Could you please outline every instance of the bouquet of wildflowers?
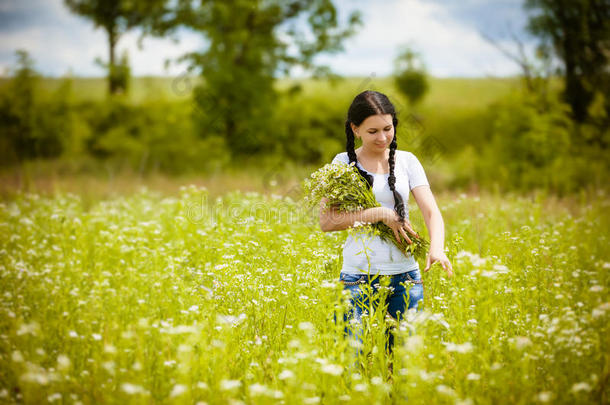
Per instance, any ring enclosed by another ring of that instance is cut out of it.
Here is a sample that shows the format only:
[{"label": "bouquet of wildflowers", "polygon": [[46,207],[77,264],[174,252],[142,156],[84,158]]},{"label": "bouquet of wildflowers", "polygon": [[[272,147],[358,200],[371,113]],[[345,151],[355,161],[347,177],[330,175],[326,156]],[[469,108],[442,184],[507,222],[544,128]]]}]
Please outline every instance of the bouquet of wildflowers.
[{"label": "bouquet of wildflowers", "polygon": [[[360,174],[353,161],[349,166],[343,163],[335,163],[327,164],[310,175],[310,178],[305,180],[303,186],[306,202],[312,206],[318,206],[323,197],[328,199],[327,205],[343,212],[350,212],[380,206],[367,182]],[[382,222],[378,222],[374,224],[363,224],[384,240],[391,242],[402,252],[407,256],[412,255],[417,258],[424,257],[430,243],[421,237],[415,237],[409,234],[412,244],[408,244],[404,239],[397,240],[392,229]]]}]

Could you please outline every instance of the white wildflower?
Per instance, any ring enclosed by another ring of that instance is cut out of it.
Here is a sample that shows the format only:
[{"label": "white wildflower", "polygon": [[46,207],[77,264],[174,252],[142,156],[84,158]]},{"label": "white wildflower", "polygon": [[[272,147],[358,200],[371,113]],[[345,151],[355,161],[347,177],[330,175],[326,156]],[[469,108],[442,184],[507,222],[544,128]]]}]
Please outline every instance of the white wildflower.
[{"label": "white wildflower", "polygon": [[542,391],[535,396],[534,399],[539,402],[549,402],[552,400],[553,396],[552,392],[546,391]]},{"label": "white wildflower", "polygon": [[222,324],[229,325],[233,327],[237,326],[244,321],[247,317],[246,313],[242,313],[238,315],[240,316],[224,315],[217,315],[217,322]]},{"label": "white wildflower", "polygon": [[606,302],[601,304],[592,310],[592,317],[594,318],[598,318],[603,316],[608,312],[610,311],[610,302]]},{"label": "white wildflower", "polygon": [[522,350],[532,345],[532,344],[531,340],[527,337],[523,336],[516,336],[518,337],[511,338],[510,341],[514,345],[516,349],[521,350]]},{"label": "white wildflower", "polygon": [[299,328],[300,329],[306,331],[313,331],[314,329],[314,325],[310,322],[302,322],[298,324]]},{"label": "white wildflower", "polygon": [[280,373],[278,377],[280,380],[284,380],[291,379],[295,377],[295,374],[290,370],[285,369]]},{"label": "white wildflower", "polygon": [[338,376],[342,374],[343,368],[342,366],[334,364],[325,364],[327,365],[323,365],[321,369],[323,373],[325,373],[331,375]]},{"label": "white wildflower", "polygon": [[113,354],[117,353],[117,350],[115,346],[111,344],[107,344],[105,345],[104,346],[104,352],[111,354]]},{"label": "white wildflower", "polygon": [[368,390],[368,386],[366,384],[362,383],[359,383],[354,386],[354,390],[358,392],[365,392]]},{"label": "white wildflower", "polygon": [[575,384],[571,387],[571,391],[575,393],[582,391],[589,392],[591,391],[592,387],[586,382],[580,382]]},{"label": "white wildflower", "polygon": [[16,363],[20,363],[24,361],[24,358],[20,351],[16,350],[12,353],[11,357],[12,361]]},{"label": "white wildflower", "polygon": [[33,321],[29,323],[21,324],[19,328],[16,332],[18,336],[24,335],[26,334],[37,335],[38,332],[40,328],[38,323],[34,321]]},{"label": "white wildflower", "polygon": [[446,385],[442,384],[440,384],[436,386],[436,390],[441,394],[449,396],[455,396],[456,394],[454,390],[450,387]]},{"label": "white wildflower", "polygon": [[508,273],[509,271],[508,267],[502,264],[495,264],[494,266],[493,264],[493,269],[497,271],[499,273]]},{"label": "white wildflower", "polygon": [[172,389],[171,394],[170,392],[170,397],[176,397],[181,395],[187,391],[188,390],[186,386],[182,384],[176,384]]},{"label": "white wildflower", "polygon": [[220,383],[220,388],[223,390],[228,391],[233,390],[238,388],[242,385],[241,381],[237,380],[227,379],[223,379]]},{"label": "white wildflower", "polygon": [[445,342],[442,344],[444,344],[449,352],[466,353],[473,351],[473,347],[472,343],[468,342],[461,344],[457,344],[449,342]]},{"label": "white wildflower", "polygon": [[138,385],[130,383],[124,383],[122,384],[121,385],[121,390],[130,395],[145,393],[146,391],[144,388]]},{"label": "white wildflower", "polygon": [[57,368],[60,370],[64,371],[70,368],[71,362],[68,356],[67,356],[63,354],[59,354],[57,358]]},{"label": "white wildflower", "polygon": [[249,388],[250,394],[254,396],[264,395],[268,393],[268,388],[264,385],[257,383],[255,383],[249,386]]}]

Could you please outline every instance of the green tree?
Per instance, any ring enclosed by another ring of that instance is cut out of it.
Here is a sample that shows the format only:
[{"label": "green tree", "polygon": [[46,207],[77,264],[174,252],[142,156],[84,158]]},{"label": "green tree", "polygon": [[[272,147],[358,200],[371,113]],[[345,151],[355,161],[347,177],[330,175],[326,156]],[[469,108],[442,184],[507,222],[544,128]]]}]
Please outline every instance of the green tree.
[{"label": "green tree", "polygon": [[104,62],[101,58],[97,57],[95,60],[96,64],[109,72],[109,83],[113,83],[111,85],[113,90],[108,90],[114,92],[110,94],[118,94],[122,93],[125,94],[129,92],[131,74],[131,70],[129,66],[129,59],[127,50],[123,50],[120,60],[114,65]]},{"label": "green tree", "polygon": [[277,76],[287,75],[294,66],[299,66],[316,77],[331,76],[330,68],[314,64],[314,57],[322,52],[334,52],[342,50],[342,41],[352,34],[360,21],[359,13],[355,12],[350,15],[345,27],[340,26],[336,9],[331,0],[272,0],[268,1],[250,0],[213,0],[193,3],[189,0],[178,0],[176,4],[155,15],[155,22],[149,26],[149,32],[158,35],[163,35],[173,32],[180,27],[187,27],[201,33],[209,44],[205,50],[192,52],[182,56],[179,61],[189,61],[189,71],[198,70],[204,81],[194,89],[194,99],[198,113],[196,118],[198,130],[202,137],[222,136],[234,157],[266,151],[274,148],[270,124],[278,97],[272,86]]},{"label": "green tree", "polygon": [[57,157],[62,153],[63,149],[62,137],[67,136],[66,126],[68,119],[67,112],[69,108],[67,99],[70,91],[63,83],[58,91],[53,94],[50,100],[45,98],[41,93],[39,84],[41,76],[34,70],[34,62],[25,50],[17,50],[17,66],[14,70],[5,90],[0,96],[0,150],[2,150],[2,164],[6,165],[19,164],[28,159],[38,157]]},{"label": "green tree", "polygon": [[17,67],[0,102],[0,124],[2,128],[2,140],[4,153],[3,162],[8,163],[20,162],[25,159],[36,155],[35,128],[35,90],[40,77],[33,67],[33,61],[25,50],[17,50]]},{"label": "green tree", "polygon": [[425,95],[429,87],[424,67],[418,54],[407,48],[401,52],[395,60],[395,70],[394,77],[396,86],[407,98],[412,106],[417,104]]},{"label": "green tree", "polygon": [[[581,123],[589,119],[589,108],[596,96],[596,91],[606,95],[610,93],[609,65],[610,57],[610,2],[606,0],[525,0],[525,9],[539,12],[530,17],[527,29],[533,34],[541,38],[540,48],[546,49],[552,48],[563,63],[562,72],[566,79],[564,97],[571,107],[574,119]],[[610,116],[610,99],[606,98],[605,102],[606,116]]]},{"label": "green tree", "polygon": [[108,63],[104,64],[98,58],[97,63],[105,67],[108,73],[108,89],[110,96],[127,90],[127,79],[125,75],[130,73],[126,66],[127,60],[125,55],[120,63],[116,63],[116,47],[120,37],[128,31],[143,24],[157,8],[162,6],[165,0],[64,0],[65,5],[74,13],[82,16],[93,21],[96,28],[101,27],[106,33],[108,37],[109,50]]}]

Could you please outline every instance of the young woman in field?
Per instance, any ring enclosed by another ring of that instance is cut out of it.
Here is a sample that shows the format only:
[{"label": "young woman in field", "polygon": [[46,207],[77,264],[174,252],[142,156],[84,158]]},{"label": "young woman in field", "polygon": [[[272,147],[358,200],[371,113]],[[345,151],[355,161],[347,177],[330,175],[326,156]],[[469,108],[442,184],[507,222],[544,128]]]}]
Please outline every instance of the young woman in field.
[{"label": "young woman in field", "polygon": [[[452,277],[452,266],[444,252],[444,223],[421,164],[411,152],[397,150],[396,129],[398,122],[394,106],[384,94],[374,91],[364,91],[356,96],[349,108],[345,125],[347,141],[346,151],[336,155],[332,162],[355,163],[358,170],[372,188],[375,197],[382,206],[348,213],[337,211],[331,208],[320,208],[320,227],[325,232],[344,230],[360,223],[374,223],[382,221],[393,230],[396,238],[404,238],[408,243],[412,243],[410,238],[416,235],[409,221],[407,200],[410,191],[423,214],[430,238],[430,246],[424,271],[428,271],[433,263],[439,263],[448,274]],[[369,284],[375,294],[381,277],[389,277],[390,292],[385,303],[390,316],[397,319],[409,309],[418,309],[419,301],[423,299],[423,283],[417,261],[401,252],[394,244],[385,242],[378,236],[372,235],[355,238],[350,233],[343,247],[343,266],[338,279],[351,294],[350,311],[345,316],[345,321],[355,320],[357,325],[361,325],[361,318],[364,309],[368,308],[368,296],[360,285]],[[393,335],[389,333],[386,349],[391,354],[393,343]],[[346,332],[359,338],[363,331],[346,328]],[[361,146],[355,150],[355,137],[363,141]],[[409,288],[405,288],[406,283],[414,284]],[[362,252],[366,247],[368,254]]]}]

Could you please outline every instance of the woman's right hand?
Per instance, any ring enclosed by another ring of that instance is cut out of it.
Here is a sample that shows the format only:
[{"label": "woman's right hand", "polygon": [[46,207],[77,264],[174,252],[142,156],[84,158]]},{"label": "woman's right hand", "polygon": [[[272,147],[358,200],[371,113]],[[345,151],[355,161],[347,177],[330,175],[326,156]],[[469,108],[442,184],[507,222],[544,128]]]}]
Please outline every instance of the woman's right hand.
[{"label": "woman's right hand", "polygon": [[413,230],[411,224],[406,220],[401,221],[401,220],[398,214],[395,210],[385,207],[379,207],[379,211],[380,219],[384,224],[391,228],[395,236],[396,240],[400,242],[401,236],[408,244],[412,244],[411,239],[407,236],[407,231],[416,237],[419,237],[417,233]]}]

